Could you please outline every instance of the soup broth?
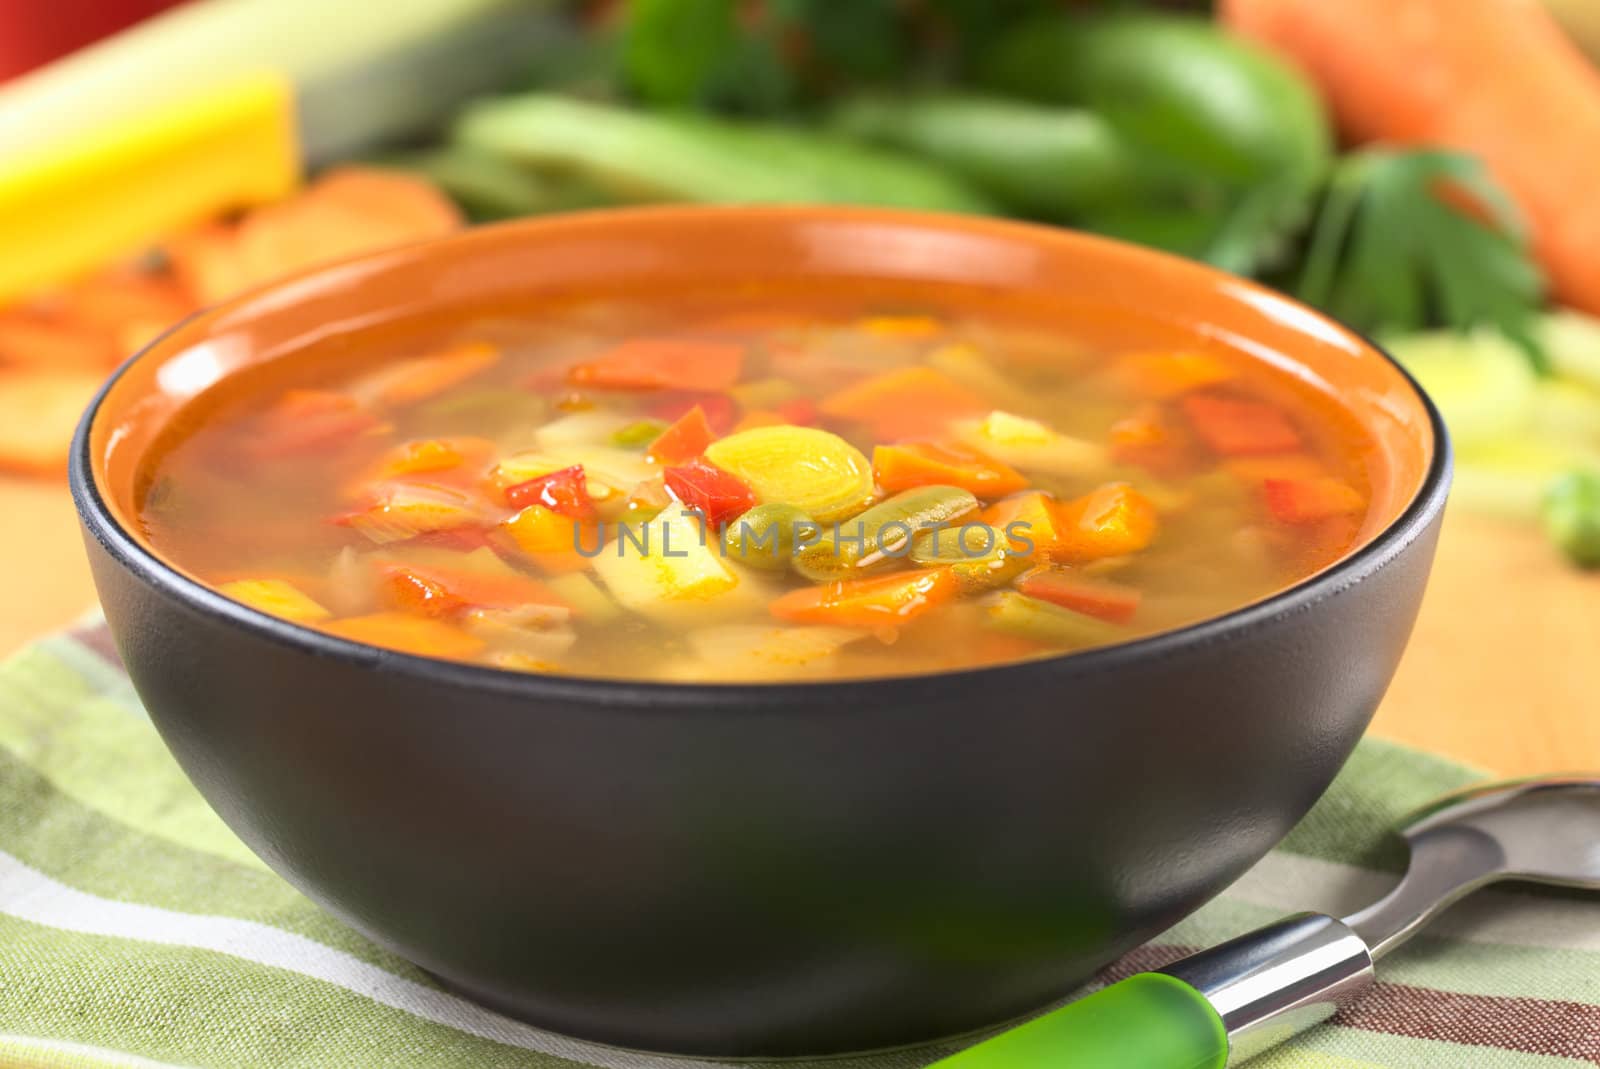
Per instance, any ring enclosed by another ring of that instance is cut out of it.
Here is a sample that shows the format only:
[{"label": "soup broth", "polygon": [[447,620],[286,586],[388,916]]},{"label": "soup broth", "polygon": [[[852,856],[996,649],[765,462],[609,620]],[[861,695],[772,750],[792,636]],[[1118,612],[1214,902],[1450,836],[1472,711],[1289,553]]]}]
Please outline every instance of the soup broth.
[{"label": "soup broth", "polygon": [[981,317],[941,303],[767,294],[573,303],[471,321],[406,346],[291,355],[225,381],[182,412],[141,470],[139,518],[152,545],[179,568],[245,605],[330,634],[397,650],[532,672],[665,681],[785,681],[898,675],[987,666],[1124,641],[1235,610],[1310,576],[1349,551],[1363,532],[1369,496],[1364,433],[1333,399],[1265,361],[1211,341],[1173,346],[1169,329]]}]

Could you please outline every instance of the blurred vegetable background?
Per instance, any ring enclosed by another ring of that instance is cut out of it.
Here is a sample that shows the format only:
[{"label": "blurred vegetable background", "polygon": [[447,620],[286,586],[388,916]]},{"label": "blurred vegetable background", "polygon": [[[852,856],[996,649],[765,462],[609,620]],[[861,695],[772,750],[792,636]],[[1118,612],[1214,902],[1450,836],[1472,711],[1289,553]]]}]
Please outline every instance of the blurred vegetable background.
[{"label": "blurred vegetable background", "polygon": [[1568,0],[1219,0],[1218,4],[1047,0],[594,0],[539,5],[553,47],[527,47],[497,87],[396,141],[392,122],[380,147],[315,178],[298,195],[168,235],[126,260],[0,310],[0,465],[58,472],[71,425],[95,383],[122,357],[178,315],[289,270],[477,221],[649,202],[831,202],[1001,215],[1087,229],[1193,257],[1282,288],[1386,342],[1441,403],[1461,454],[1457,504],[1546,522],[1555,543],[1579,565],[1600,564],[1600,321],[1600,197],[1600,3]]}]

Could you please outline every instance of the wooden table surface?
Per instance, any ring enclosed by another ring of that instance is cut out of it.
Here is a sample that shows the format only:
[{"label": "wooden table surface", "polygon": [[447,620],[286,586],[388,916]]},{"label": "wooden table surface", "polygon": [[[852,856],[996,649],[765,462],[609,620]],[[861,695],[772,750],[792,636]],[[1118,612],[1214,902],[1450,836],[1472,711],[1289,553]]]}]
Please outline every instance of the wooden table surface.
[{"label": "wooden table surface", "polygon": [[[1534,528],[1457,512],[1448,516],[1427,599],[1410,647],[1374,727],[1377,734],[1442,753],[1507,775],[1581,769],[1600,770],[1600,574],[1583,575],[1565,566]],[[0,604],[0,653],[9,652],[31,636],[70,622],[93,604],[94,597],[69,497],[59,484],[0,478],[0,558],[11,562],[7,596]]]}]

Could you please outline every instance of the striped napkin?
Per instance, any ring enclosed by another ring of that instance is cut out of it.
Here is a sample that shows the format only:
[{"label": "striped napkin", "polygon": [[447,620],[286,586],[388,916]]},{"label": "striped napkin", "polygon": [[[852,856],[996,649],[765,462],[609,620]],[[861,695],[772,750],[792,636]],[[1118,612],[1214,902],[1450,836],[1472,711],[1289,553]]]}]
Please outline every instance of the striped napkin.
[{"label": "striped napkin", "polygon": [[[167,755],[120,667],[102,623],[94,619],[66,634],[43,639],[0,666],[0,1067],[126,1069],[169,1066],[295,1069],[530,1069],[690,1069],[707,1063],[629,1053],[559,1036],[504,1018],[443,991],[423,973],[340,926],[267,870],[213,815]],[[1353,1010],[1256,1063],[1264,1069],[1543,1069],[1600,1064],[1600,902],[1575,895],[1502,889],[1486,891],[1457,907],[1382,967],[1382,983]],[[1326,798],[1275,853],[1203,910],[1107,971],[1101,982],[1156,965],[1301,908],[1341,913],[1370,901],[1391,886],[1403,851],[1384,830],[1420,802],[1476,779],[1474,772],[1423,754],[1369,740]],[[828,1069],[912,1069],[949,1052],[945,1047],[826,1062]]]}]

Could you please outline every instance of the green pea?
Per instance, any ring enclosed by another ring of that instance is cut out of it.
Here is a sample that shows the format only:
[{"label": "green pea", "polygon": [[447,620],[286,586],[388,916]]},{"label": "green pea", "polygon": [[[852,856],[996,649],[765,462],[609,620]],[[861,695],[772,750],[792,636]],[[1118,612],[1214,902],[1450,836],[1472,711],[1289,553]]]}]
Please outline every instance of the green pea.
[{"label": "green pea", "polygon": [[637,448],[651,445],[669,425],[661,421],[652,419],[644,419],[625,426],[613,433],[611,440],[614,445],[626,448]]},{"label": "green pea", "polygon": [[827,582],[869,574],[909,555],[914,538],[925,529],[945,524],[976,511],[980,504],[971,492],[951,486],[927,486],[904,491],[855,516],[827,528],[814,543],[797,547],[793,563],[797,572],[814,581]]},{"label": "green pea", "polygon": [[1581,568],[1600,568],[1600,473],[1589,471],[1576,471],[1562,476],[1549,487],[1543,502],[1543,518],[1547,534],[1572,562]]},{"label": "green pea", "polygon": [[819,531],[820,527],[802,510],[789,504],[771,503],[754,507],[726,526],[723,535],[724,555],[755,568],[776,571],[787,569],[794,554],[797,539],[806,537],[807,532]]}]

